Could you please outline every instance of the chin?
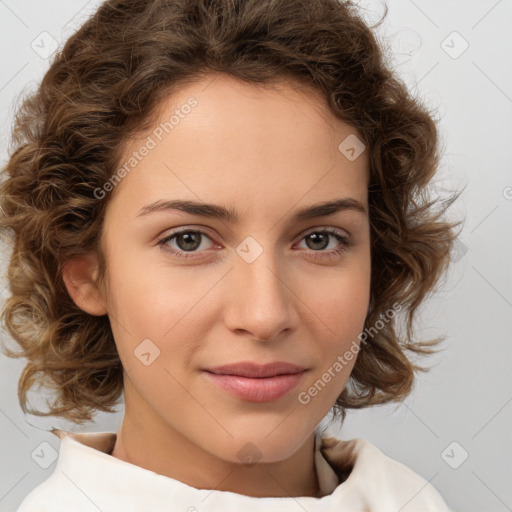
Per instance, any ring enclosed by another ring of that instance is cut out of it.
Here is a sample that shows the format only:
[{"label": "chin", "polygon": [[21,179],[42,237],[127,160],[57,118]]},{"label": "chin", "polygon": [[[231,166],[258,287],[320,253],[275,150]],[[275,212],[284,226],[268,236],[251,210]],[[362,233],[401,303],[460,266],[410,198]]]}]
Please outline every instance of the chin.
[{"label": "chin", "polygon": [[233,437],[227,434],[221,439],[210,438],[209,451],[218,457],[233,463],[275,463],[286,459],[293,455],[303,444],[307,439],[309,432],[302,432],[303,428],[295,429],[288,425],[276,426],[280,423],[274,422],[271,427],[267,424],[265,429],[257,428],[245,429],[238,433],[228,429]]}]

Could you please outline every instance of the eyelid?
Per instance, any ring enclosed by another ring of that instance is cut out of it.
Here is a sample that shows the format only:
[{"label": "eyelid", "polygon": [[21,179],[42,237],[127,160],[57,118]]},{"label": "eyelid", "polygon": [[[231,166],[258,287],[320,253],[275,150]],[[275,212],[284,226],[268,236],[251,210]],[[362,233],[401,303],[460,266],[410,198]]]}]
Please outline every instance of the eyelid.
[{"label": "eyelid", "polygon": [[317,232],[326,230],[327,231],[334,231],[342,236],[349,238],[351,236],[349,232],[345,229],[333,226],[329,226],[326,225],[322,226],[317,226],[310,228],[309,228],[304,232],[302,233],[301,237],[307,236],[309,234]]},{"label": "eyelid", "polygon": [[199,232],[207,236],[213,242],[215,242],[216,236],[211,234],[212,230],[206,226],[198,225],[184,225],[164,231],[162,234],[157,236],[157,243],[176,235],[187,232]]},{"label": "eyelid", "polygon": [[[212,240],[216,238],[216,234],[212,234],[214,230],[206,226],[200,225],[182,225],[165,232],[157,237],[159,240],[188,231],[195,231],[202,232]],[[328,230],[332,230],[345,237],[351,239],[351,235],[349,231],[343,228],[326,225],[321,225],[308,228],[306,230],[299,233],[301,239],[309,234],[319,231]]]},{"label": "eyelid", "polygon": [[[184,225],[176,228],[158,238],[157,245],[161,247],[164,251],[181,255],[183,251],[172,249],[165,249],[166,244],[175,237],[183,233],[192,232],[200,233],[211,241],[213,245],[219,247],[219,245],[216,241],[216,237],[210,235],[210,229],[204,226],[192,225]],[[349,232],[343,229],[332,226],[314,226],[300,233],[300,238],[293,244],[295,245],[303,241],[310,234],[323,232],[337,239],[339,243],[343,245],[345,249],[353,245],[352,237]],[[200,256],[192,256],[195,254],[207,253],[209,249],[201,251],[194,251],[190,252],[190,256],[185,257],[195,258]],[[323,257],[320,255],[333,255],[332,251],[318,251],[318,257]],[[187,255],[189,253],[185,252],[183,254]]]}]

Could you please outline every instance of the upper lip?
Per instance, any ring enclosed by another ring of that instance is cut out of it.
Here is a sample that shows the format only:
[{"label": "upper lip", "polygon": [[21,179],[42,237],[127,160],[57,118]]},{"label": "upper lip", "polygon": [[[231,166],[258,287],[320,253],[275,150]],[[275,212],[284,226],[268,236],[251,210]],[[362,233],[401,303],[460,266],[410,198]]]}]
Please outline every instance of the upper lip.
[{"label": "upper lip", "polygon": [[217,374],[242,376],[252,378],[260,378],[271,377],[279,375],[300,373],[305,370],[305,368],[291,363],[279,361],[262,365],[251,362],[242,362],[213,367],[204,369],[206,371]]}]

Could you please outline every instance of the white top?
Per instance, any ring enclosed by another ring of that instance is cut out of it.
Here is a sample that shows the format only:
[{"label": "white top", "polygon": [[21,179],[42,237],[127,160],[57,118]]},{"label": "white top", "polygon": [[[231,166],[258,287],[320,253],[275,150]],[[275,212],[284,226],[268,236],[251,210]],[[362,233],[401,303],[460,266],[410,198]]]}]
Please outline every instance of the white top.
[{"label": "white top", "polygon": [[330,437],[322,437],[317,429],[315,435],[315,463],[320,489],[320,497],[252,497],[228,491],[197,489],[182,482],[110,456],[118,435],[108,432],[74,434],[66,431],[54,430],[61,440],[59,457],[53,473],[25,497],[17,512],[245,512],[399,512],[451,512],[437,491],[424,479],[405,465],[388,457],[368,441],[359,438],[346,441]]}]

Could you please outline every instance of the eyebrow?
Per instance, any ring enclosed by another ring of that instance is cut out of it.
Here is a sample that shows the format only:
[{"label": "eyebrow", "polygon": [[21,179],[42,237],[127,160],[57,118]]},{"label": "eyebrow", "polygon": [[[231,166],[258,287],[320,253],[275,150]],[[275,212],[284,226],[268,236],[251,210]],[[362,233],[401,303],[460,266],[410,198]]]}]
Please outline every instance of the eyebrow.
[{"label": "eyebrow", "polygon": [[[176,210],[195,215],[222,220],[233,223],[239,222],[239,216],[233,209],[229,209],[219,205],[198,202],[187,200],[159,200],[144,206],[140,209],[137,218],[142,217],[157,212],[172,210]],[[353,198],[340,198],[329,201],[307,206],[300,209],[295,212],[291,219],[292,222],[298,222],[314,218],[326,216],[334,214],[340,211],[355,211],[366,215],[366,208],[360,202]]]}]

